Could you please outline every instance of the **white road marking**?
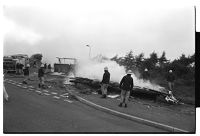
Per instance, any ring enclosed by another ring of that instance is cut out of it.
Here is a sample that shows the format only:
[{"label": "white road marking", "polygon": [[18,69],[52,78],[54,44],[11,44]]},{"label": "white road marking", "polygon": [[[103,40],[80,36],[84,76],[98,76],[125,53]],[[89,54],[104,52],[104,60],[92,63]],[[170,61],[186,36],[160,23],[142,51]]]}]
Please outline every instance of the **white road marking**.
[{"label": "white road marking", "polygon": [[62,97],[68,97],[69,93],[64,93],[66,94],[59,95]]},{"label": "white road marking", "polygon": [[65,95],[63,95],[65,96],[61,95],[59,96],[64,97],[69,97]]},{"label": "white road marking", "polygon": [[53,94],[57,94],[59,93],[53,92],[50,93]]},{"label": "white road marking", "polygon": [[29,87],[23,86],[22,87],[22,88],[27,89]]},{"label": "white road marking", "polygon": [[42,93],[42,92],[37,90],[34,92]]},{"label": "white road marking", "polygon": [[30,89],[29,87],[28,91],[34,91],[34,89]]},{"label": "white road marking", "polygon": [[33,86],[29,86],[31,88],[35,88]]},{"label": "white road marking", "polygon": [[60,97],[54,96],[53,97],[53,98],[58,99],[60,99]]},{"label": "white road marking", "polygon": [[61,95],[65,96],[63,95],[68,95],[70,93],[66,93]]},{"label": "white road marking", "polygon": [[64,101],[66,101],[70,103],[74,102],[67,99],[64,99]]},{"label": "white road marking", "polygon": [[50,91],[44,90],[42,91],[47,92],[48,92]]},{"label": "white road marking", "polygon": [[51,94],[45,93],[43,94],[45,95],[49,95]]}]

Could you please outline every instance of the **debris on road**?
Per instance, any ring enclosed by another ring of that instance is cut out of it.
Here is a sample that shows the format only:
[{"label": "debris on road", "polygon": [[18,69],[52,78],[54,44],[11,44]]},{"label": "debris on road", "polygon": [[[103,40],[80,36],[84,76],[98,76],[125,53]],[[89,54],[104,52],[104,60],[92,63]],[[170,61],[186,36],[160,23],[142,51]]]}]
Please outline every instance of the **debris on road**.
[{"label": "debris on road", "polygon": [[[156,102],[158,98],[160,98],[166,102],[172,101],[174,103],[178,103],[178,101],[174,96],[172,97],[174,98],[170,99],[169,91],[163,87],[158,87],[155,89],[148,88],[146,87],[134,86],[132,92],[131,91],[131,96],[142,98],[146,98],[154,100]],[[74,83],[76,88],[80,89],[80,93],[86,94],[88,95],[92,93],[93,94],[95,93],[91,90],[93,89],[97,90],[98,94],[101,94],[100,86],[100,82],[99,81],[86,78],[78,77],[74,77],[76,78],[70,78],[70,82]],[[108,94],[114,94],[112,93],[119,94],[120,94],[121,91],[119,87],[119,83],[115,82],[110,82],[108,89]]]},{"label": "debris on road", "polygon": [[113,98],[117,98],[121,96],[117,94],[118,95],[107,95],[107,97],[115,99]]}]

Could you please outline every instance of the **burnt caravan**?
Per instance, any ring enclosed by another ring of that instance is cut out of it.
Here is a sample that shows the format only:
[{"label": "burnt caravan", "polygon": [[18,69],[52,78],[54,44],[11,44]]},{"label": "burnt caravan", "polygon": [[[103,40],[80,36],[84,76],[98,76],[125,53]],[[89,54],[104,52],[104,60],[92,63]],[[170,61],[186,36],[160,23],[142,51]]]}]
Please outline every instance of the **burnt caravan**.
[{"label": "burnt caravan", "polygon": [[55,63],[54,66],[54,72],[65,73],[67,76],[71,71],[75,76],[75,67],[77,63],[77,60],[74,58],[63,58],[55,57],[58,59],[58,63]]}]

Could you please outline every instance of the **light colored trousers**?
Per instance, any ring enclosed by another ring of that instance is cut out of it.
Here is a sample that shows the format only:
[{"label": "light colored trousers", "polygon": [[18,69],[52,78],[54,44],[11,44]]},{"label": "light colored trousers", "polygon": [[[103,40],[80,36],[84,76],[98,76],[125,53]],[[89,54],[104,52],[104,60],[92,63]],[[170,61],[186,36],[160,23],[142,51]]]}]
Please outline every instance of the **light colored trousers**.
[{"label": "light colored trousers", "polygon": [[172,82],[168,82],[169,90],[172,91],[174,87],[174,83]]},{"label": "light colored trousers", "polygon": [[123,103],[123,102],[127,104],[130,94],[130,91],[127,91],[122,89],[121,92],[121,103]]},{"label": "light colored trousers", "polygon": [[44,77],[39,77],[39,81],[40,85],[44,85]]},{"label": "light colored trousers", "polygon": [[107,92],[108,84],[102,84],[101,86],[102,96],[103,94],[107,95]]},{"label": "light colored trousers", "polygon": [[3,87],[3,92],[4,100],[5,98],[8,102],[8,97],[9,97],[4,86]]}]

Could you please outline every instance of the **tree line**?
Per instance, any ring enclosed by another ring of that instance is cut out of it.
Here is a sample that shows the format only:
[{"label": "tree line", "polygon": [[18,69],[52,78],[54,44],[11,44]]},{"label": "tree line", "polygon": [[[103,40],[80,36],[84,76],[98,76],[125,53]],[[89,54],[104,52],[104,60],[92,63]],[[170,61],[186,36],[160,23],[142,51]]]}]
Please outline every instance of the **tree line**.
[{"label": "tree line", "polygon": [[193,80],[194,80],[195,70],[195,53],[192,55],[187,56],[184,54],[182,54],[179,58],[172,61],[171,61],[166,58],[166,54],[165,51],[163,51],[161,56],[158,56],[158,55],[155,51],[150,54],[149,57],[144,58],[144,53],[140,53],[140,54],[134,56],[133,51],[129,51],[125,56],[119,57],[117,55],[111,58],[112,61],[114,61],[120,65],[120,66],[124,66],[126,70],[138,71],[141,73],[143,72],[146,67],[148,69],[150,73],[152,78],[161,77],[159,76],[164,77],[166,74],[170,69],[173,70],[173,71],[175,75],[178,79]]}]

